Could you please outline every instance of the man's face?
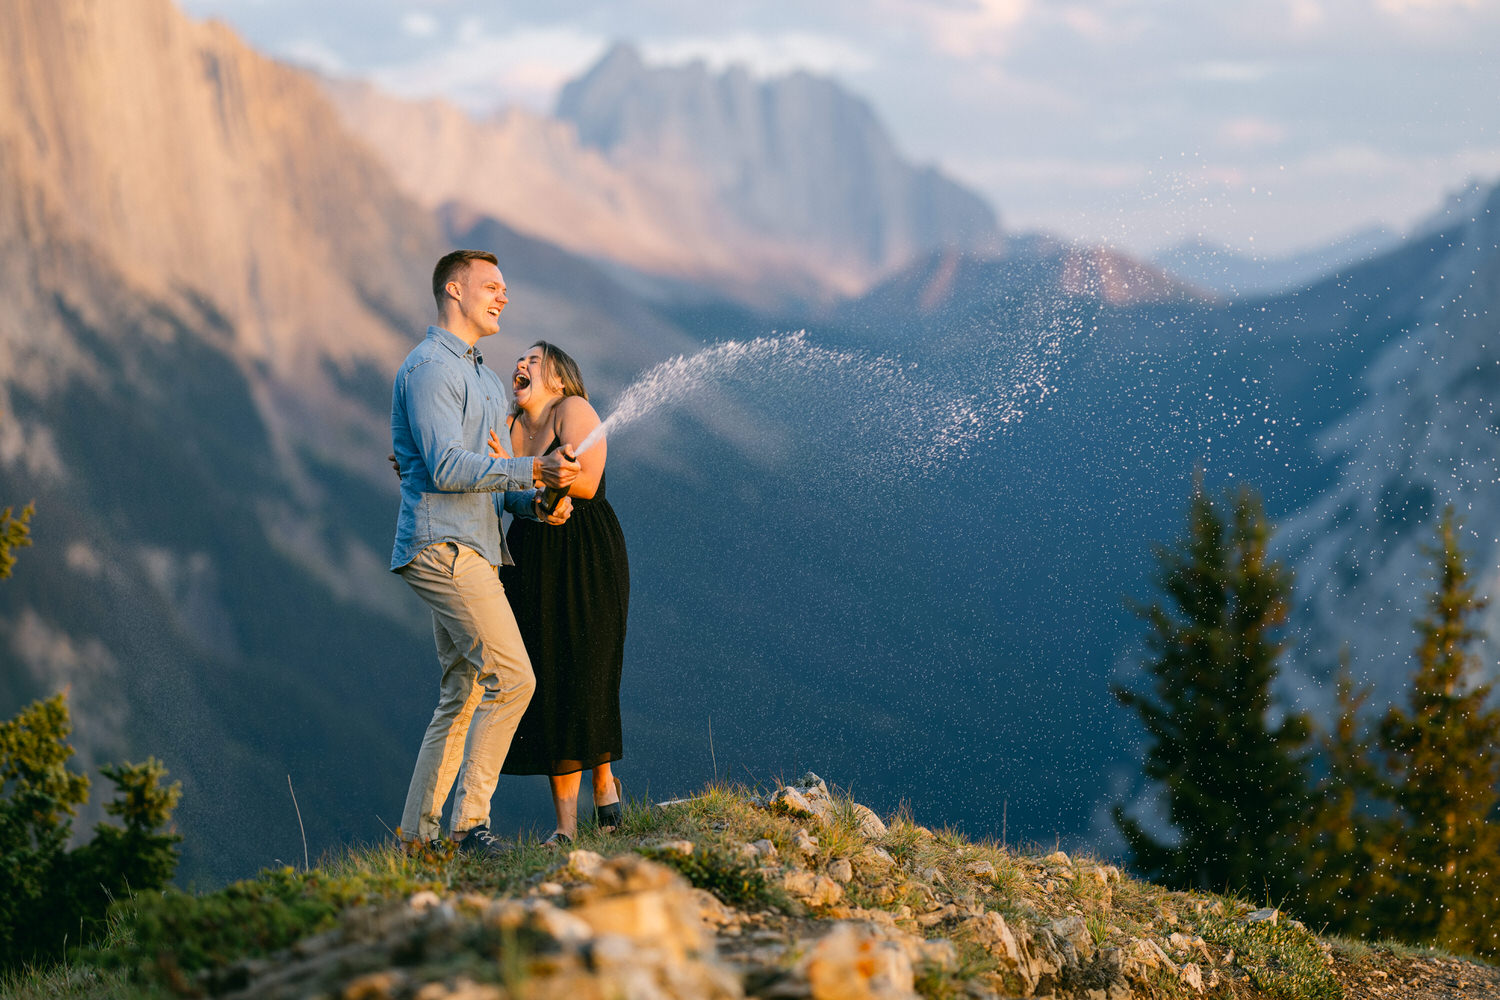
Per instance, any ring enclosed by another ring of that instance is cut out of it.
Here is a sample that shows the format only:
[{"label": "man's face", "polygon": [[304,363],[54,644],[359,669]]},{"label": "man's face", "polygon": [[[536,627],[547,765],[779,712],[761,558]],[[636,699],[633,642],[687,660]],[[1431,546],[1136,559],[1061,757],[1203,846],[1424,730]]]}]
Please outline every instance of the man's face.
[{"label": "man's face", "polygon": [[473,260],[458,280],[458,296],[462,314],[479,336],[487,336],[498,332],[500,315],[508,302],[506,285],[502,274],[496,265],[482,260]]}]

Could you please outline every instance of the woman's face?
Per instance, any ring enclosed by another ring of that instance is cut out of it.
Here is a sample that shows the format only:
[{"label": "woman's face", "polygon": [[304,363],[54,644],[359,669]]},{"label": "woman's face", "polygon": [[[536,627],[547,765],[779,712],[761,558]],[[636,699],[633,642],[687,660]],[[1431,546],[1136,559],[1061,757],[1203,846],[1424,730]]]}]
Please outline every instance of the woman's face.
[{"label": "woman's face", "polygon": [[525,407],[528,402],[545,399],[561,395],[561,385],[559,379],[547,377],[542,347],[533,345],[518,359],[513,376],[512,390],[514,400],[518,406]]}]

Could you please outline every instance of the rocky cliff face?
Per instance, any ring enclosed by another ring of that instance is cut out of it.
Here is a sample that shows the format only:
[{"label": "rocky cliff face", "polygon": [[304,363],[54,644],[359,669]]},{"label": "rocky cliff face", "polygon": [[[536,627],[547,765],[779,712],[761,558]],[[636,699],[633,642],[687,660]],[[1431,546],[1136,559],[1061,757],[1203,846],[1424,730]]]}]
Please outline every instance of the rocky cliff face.
[{"label": "rocky cliff face", "polygon": [[998,240],[995,213],[978,197],[933,169],[914,167],[903,159],[871,108],[830,81],[802,73],[759,83],[739,68],[715,76],[703,64],[649,69],[634,49],[620,44],[583,77],[563,88],[556,116],[575,125],[582,143],[603,152],[610,160],[671,183],[675,173],[697,176],[737,220],[751,231],[815,250],[855,282],[897,267],[923,252],[942,247],[989,247]]},{"label": "rocky cliff face", "polygon": [[901,157],[871,109],[830,81],[802,74],[758,84],[740,69],[713,76],[704,67],[648,68],[632,48],[619,46],[563,93],[555,120],[512,109],[489,121],[476,121],[441,101],[406,102],[381,94],[365,84],[329,81],[329,91],[351,129],[365,139],[411,196],[432,208],[451,202],[583,255],[653,278],[655,294],[685,295],[684,285],[700,285],[759,306],[822,299],[864,290],[874,278],[934,248],[990,248],[998,243],[997,219],[982,199],[930,168],[913,167]]}]

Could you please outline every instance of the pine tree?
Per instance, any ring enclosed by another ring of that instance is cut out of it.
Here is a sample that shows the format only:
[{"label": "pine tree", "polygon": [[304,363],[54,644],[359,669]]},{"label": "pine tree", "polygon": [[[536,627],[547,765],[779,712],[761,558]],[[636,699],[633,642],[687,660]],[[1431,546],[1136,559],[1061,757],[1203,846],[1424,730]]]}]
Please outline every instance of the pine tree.
[{"label": "pine tree", "polygon": [[1375,845],[1383,839],[1386,822],[1369,811],[1384,787],[1361,716],[1372,689],[1355,688],[1347,648],[1341,656],[1337,687],[1338,714],[1333,729],[1320,735],[1318,744],[1326,771],[1315,789],[1315,801],[1304,844],[1306,876],[1295,901],[1300,916],[1346,933],[1365,935],[1379,930],[1368,905],[1375,888]]},{"label": "pine tree", "polygon": [[1483,635],[1472,625],[1487,602],[1475,595],[1458,540],[1459,524],[1450,506],[1439,521],[1437,545],[1428,549],[1435,562],[1434,584],[1425,615],[1414,623],[1420,638],[1416,651],[1417,668],[1405,707],[1393,706],[1379,725],[1378,742],[1391,778],[1390,794],[1396,826],[1382,849],[1380,915],[1390,933],[1484,956],[1500,956],[1500,826],[1495,822],[1500,793],[1500,712],[1487,708],[1491,687],[1481,681],[1479,660],[1470,647]]},{"label": "pine tree", "polygon": [[1215,503],[1198,484],[1190,503],[1188,531],[1175,548],[1159,546],[1157,584],[1166,599],[1136,609],[1146,623],[1148,694],[1115,687],[1116,698],[1139,714],[1149,741],[1143,770],[1147,778],[1162,783],[1169,819],[1177,834],[1176,842],[1158,841],[1118,805],[1113,812],[1140,872],[1175,886],[1285,893],[1296,884],[1297,827],[1305,821],[1309,798],[1306,749],[1312,731],[1306,715],[1289,711],[1273,726],[1271,690],[1285,644],[1279,634],[1286,620],[1292,576],[1266,553],[1271,530],[1258,497],[1244,487]]},{"label": "pine tree", "polygon": [[32,704],[11,720],[0,722],[0,836],[0,883],[7,888],[0,892],[0,969],[31,959],[37,950],[33,932],[38,916],[49,912],[53,890],[63,877],[63,861],[76,807],[87,801],[89,780],[65,768],[73,752],[67,740],[71,727],[63,694],[50,699]]},{"label": "pine tree", "polygon": [[9,577],[15,564],[14,549],[31,545],[29,521],[35,511],[33,505],[28,504],[18,515],[13,513],[13,507],[7,507],[0,511],[0,579]]},{"label": "pine tree", "polygon": [[68,741],[71,725],[65,694],[30,705],[14,718],[0,723],[0,884],[6,887],[0,894],[0,971],[28,963],[38,963],[62,958],[64,945],[75,947],[99,938],[106,927],[106,914],[111,903],[132,893],[163,889],[177,868],[179,835],[165,831],[180,793],[179,784],[162,785],[167,772],[158,761],[103,766],[102,773],[117,787],[114,799],[103,808],[123,825],[104,823],[95,828],[91,841],[68,850],[76,808],[88,800],[89,780],[66,767],[74,751]]}]

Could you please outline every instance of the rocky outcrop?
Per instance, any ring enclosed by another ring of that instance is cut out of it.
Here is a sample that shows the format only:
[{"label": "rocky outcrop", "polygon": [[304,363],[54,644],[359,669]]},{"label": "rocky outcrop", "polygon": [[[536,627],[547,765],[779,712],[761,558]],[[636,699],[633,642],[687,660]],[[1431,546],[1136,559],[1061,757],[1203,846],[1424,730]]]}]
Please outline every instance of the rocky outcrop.
[{"label": "rocky outcrop", "polygon": [[585,75],[563,88],[556,116],[575,125],[583,143],[604,153],[611,161],[647,172],[689,173],[702,180],[732,215],[750,230],[786,243],[816,246],[830,261],[855,273],[878,274],[936,247],[991,247],[999,233],[994,212],[976,195],[932,168],[914,167],[902,158],[871,107],[830,80],[800,73],[760,82],[738,67],[716,75],[701,63],[672,67],[648,67],[632,47],[619,44]]},{"label": "rocky outcrop", "polygon": [[[916,1000],[917,996],[1099,1000],[1146,998],[1337,996],[1350,962],[1337,971],[1333,948],[1281,913],[1217,897],[1168,892],[1130,878],[1115,867],[1063,854],[1025,855],[923,828],[898,815],[875,837],[860,833],[858,805],[810,774],[789,787],[726,802],[722,791],[653,808],[650,818],[627,817],[626,827],[653,831],[634,840],[584,837],[613,856],[581,848],[564,855],[522,845],[509,858],[468,861],[433,855],[424,870],[403,854],[394,862],[431,885],[384,902],[345,909],[334,928],[267,957],[224,965],[194,975],[177,968],[170,939],[131,958],[178,994],[253,998],[334,997],[350,1000],[590,1000],[623,997],[639,1000]],[[1492,982],[1487,970],[1454,962],[1417,972],[1407,959],[1401,968],[1401,983]],[[793,814],[788,801],[826,808],[824,816]],[[219,907],[208,905],[209,938],[218,942]],[[272,878],[283,894],[299,877],[289,870]],[[1380,984],[1389,974],[1366,969],[1358,981]],[[474,891],[475,882],[509,890]],[[305,876],[310,887],[323,882],[317,872]]]}]

